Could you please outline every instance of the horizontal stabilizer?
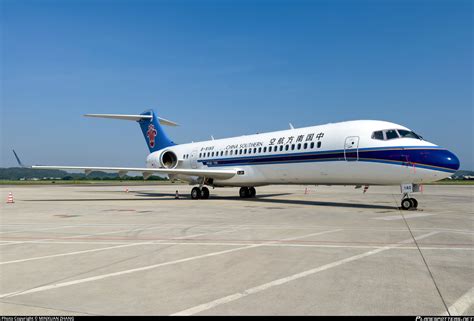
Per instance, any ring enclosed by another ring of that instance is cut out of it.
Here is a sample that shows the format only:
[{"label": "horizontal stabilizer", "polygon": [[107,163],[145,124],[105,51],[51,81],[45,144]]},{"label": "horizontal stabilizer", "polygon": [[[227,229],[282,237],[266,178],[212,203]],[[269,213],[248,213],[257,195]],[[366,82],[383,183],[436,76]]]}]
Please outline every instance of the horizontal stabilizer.
[{"label": "horizontal stabilizer", "polygon": [[157,168],[133,168],[111,167],[91,167],[69,166],[41,166],[35,165],[30,168],[37,169],[42,169],[83,170],[87,173],[94,171],[110,171],[120,173],[118,174],[129,172],[141,172],[146,178],[147,174],[170,174],[202,177],[218,179],[227,179],[231,178],[236,175],[236,170],[220,170],[198,169],[179,169]]},{"label": "horizontal stabilizer", "polygon": [[[133,115],[113,114],[87,114],[83,115],[86,117],[97,118],[103,118],[116,119],[123,120],[138,121],[142,120],[147,119],[151,120],[153,117],[153,115]],[[163,118],[157,117],[161,125],[172,126],[178,126],[178,124],[172,121]]]}]

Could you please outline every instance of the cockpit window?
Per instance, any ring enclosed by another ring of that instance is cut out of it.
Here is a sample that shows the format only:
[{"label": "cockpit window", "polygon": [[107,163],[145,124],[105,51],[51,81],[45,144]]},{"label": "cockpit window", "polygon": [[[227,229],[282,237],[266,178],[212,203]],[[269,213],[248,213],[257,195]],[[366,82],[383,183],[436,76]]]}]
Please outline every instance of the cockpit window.
[{"label": "cockpit window", "polygon": [[400,137],[405,138],[410,138],[421,139],[421,137],[415,133],[411,131],[398,129],[398,134],[399,132]]},{"label": "cockpit window", "polygon": [[381,140],[385,140],[384,139],[383,131],[377,131],[373,133],[372,136],[373,139]]},{"label": "cockpit window", "polygon": [[400,129],[388,129],[386,130],[376,131],[372,133],[372,139],[381,140],[389,140],[399,138],[411,138],[418,139],[422,140],[423,138],[412,131]]},{"label": "cockpit window", "polygon": [[399,138],[398,134],[396,130],[387,130],[385,131],[386,137],[387,140],[398,138]]}]

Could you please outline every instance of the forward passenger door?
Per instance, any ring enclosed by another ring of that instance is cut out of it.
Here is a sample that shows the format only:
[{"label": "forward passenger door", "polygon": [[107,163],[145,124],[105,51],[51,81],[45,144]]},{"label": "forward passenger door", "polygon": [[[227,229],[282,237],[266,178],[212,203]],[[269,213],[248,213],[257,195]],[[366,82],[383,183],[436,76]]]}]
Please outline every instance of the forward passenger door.
[{"label": "forward passenger door", "polygon": [[344,156],[346,161],[358,161],[359,157],[358,150],[359,140],[359,136],[348,136],[350,137],[346,137],[344,147]]}]

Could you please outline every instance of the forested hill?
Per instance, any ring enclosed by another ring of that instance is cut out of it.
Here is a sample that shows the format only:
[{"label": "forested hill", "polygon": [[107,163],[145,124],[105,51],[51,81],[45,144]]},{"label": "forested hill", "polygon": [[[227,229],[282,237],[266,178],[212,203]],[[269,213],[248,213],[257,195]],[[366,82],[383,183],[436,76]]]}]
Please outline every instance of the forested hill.
[{"label": "forested hill", "polygon": [[[120,179],[117,173],[109,173],[97,171],[98,172],[93,172],[87,176],[83,173],[71,173],[61,170],[35,169],[16,167],[10,168],[0,168],[0,180],[40,179],[62,179],[69,180],[94,179]],[[122,179],[142,179],[141,175],[132,177],[126,176]],[[154,176],[153,175],[152,179],[165,179]]]}]

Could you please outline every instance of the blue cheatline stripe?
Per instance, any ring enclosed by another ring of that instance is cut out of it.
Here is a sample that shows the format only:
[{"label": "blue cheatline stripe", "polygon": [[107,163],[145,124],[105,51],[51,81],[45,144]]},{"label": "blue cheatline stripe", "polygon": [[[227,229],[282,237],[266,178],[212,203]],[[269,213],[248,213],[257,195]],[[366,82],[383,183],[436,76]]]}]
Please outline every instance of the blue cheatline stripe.
[{"label": "blue cheatline stripe", "polygon": [[[326,154],[337,153],[344,153],[344,149],[340,149],[336,150],[318,151],[303,152],[280,154],[255,155],[247,156],[245,155],[237,157],[232,157],[205,159],[198,160],[199,162],[212,161],[244,160],[249,159],[275,157],[297,156],[304,155]],[[393,147],[385,147],[363,148],[359,148],[359,152],[370,151],[378,151],[376,150],[385,151],[392,150],[397,151],[402,149],[407,150],[421,150],[419,149],[428,150],[441,150],[441,148],[437,146],[416,146],[418,147],[410,146],[397,146]]]},{"label": "blue cheatline stripe", "polygon": [[[429,146],[417,147],[405,147],[376,148],[363,148],[359,149],[359,161],[374,162],[405,166],[412,166],[447,172],[455,172],[457,169],[456,165],[442,162],[449,152],[438,147]],[[197,160],[210,167],[235,166],[261,165],[293,163],[312,162],[346,161],[346,157],[350,160],[357,160],[357,151],[346,151],[344,156],[344,150],[332,150],[330,151],[318,151],[270,155],[255,155],[239,157],[206,159]]]},{"label": "blue cheatline stripe", "polygon": [[[323,154],[340,153],[344,153],[344,149],[332,149],[334,150],[302,152],[287,154],[278,154],[256,155],[246,156],[218,158],[207,159],[202,159],[198,160],[199,162],[208,161],[235,160],[240,160],[250,158],[261,158],[274,157],[297,156],[304,155]],[[394,146],[392,147],[377,147],[359,148],[359,152],[370,151],[374,151],[381,150],[379,151],[390,150],[417,150],[421,149],[426,150],[441,150],[442,148],[435,146]],[[228,149],[231,150],[236,150],[234,149]],[[206,154],[207,152],[203,153]]]},{"label": "blue cheatline stripe", "polygon": [[457,171],[450,169],[441,167],[425,165],[423,164],[412,164],[399,162],[387,161],[376,159],[359,159],[359,161],[366,162],[384,163],[385,164],[400,166],[411,167],[423,168],[433,170],[445,172],[450,173],[454,173]]}]

